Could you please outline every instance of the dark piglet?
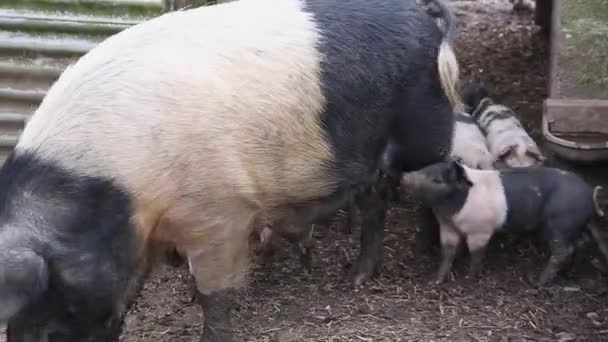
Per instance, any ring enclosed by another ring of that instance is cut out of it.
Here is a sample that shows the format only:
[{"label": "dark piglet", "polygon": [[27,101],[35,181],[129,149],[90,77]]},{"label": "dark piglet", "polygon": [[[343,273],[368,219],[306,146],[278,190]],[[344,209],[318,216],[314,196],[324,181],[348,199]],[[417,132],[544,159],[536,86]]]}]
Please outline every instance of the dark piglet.
[{"label": "dark piglet", "polygon": [[[440,223],[441,229],[442,259],[437,276],[437,282],[442,282],[450,271],[458,247],[462,240],[466,241],[471,257],[469,276],[474,276],[481,270],[481,263],[488,243],[493,234],[500,231],[516,234],[540,229],[543,237],[549,244],[551,251],[551,256],[538,281],[538,285],[545,285],[552,281],[566,260],[570,258],[578,242],[585,234],[590,233],[603,252],[606,251],[604,243],[598,236],[592,189],[578,175],[555,168],[545,167],[533,167],[502,170],[474,170],[455,162],[442,162],[427,167],[419,171],[406,174],[402,177],[402,184],[413,192],[415,196],[433,209]],[[608,259],[608,253],[603,256]]]},{"label": "dark piglet", "polygon": [[535,8],[536,8],[535,3],[533,0],[509,0],[510,2],[513,6],[512,8],[514,12],[518,13],[525,12],[534,12]]}]

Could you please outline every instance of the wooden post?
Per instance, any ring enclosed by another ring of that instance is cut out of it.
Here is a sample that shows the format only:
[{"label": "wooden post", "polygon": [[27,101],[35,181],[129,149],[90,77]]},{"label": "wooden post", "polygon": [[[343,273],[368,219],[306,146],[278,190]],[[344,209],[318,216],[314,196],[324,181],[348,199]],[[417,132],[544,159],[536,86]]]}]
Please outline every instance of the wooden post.
[{"label": "wooden post", "polygon": [[553,5],[554,0],[536,0],[535,20],[535,24],[540,26],[542,34],[548,37],[550,32],[552,15]]}]

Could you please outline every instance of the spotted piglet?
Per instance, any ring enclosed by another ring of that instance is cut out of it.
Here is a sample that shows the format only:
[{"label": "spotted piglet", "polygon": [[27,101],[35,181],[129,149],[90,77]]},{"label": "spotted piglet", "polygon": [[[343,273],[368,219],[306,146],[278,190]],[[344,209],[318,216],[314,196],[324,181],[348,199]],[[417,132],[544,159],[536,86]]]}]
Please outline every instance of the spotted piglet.
[{"label": "spotted piglet", "polygon": [[488,147],[490,152],[494,158],[494,167],[501,168],[526,167],[542,163],[545,161],[545,157],[534,140],[528,134],[520,121],[515,115],[513,110],[502,104],[495,103],[493,99],[488,96],[487,92],[479,82],[471,82],[464,88],[463,95],[465,103],[465,107],[472,115],[479,125],[486,137]]},{"label": "spotted piglet", "polygon": [[426,205],[432,208],[440,224],[442,251],[442,258],[436,280],[439,283],[443,281],[450,270],[461,240],[465,240],[471,256],[471,261],[468,276],[473,277],[479,273],[487,245],[495,232],[522,233],[540,229],[551,250],[551,256],[539,279],[538,284],[543,285],[552,281],[564,262],[574,251],[576,244],[583,235],[590,231],[594,241],[600,246],[604,246],[603,242],[597,238],[597,229],[592,221],[596,217],[592,189],[576,174],[549,167],[531,167],[500,170],[475,170],[453,161],[437,163],[417,171],[404,174],[401,183],[410,190],[414,196]]}]

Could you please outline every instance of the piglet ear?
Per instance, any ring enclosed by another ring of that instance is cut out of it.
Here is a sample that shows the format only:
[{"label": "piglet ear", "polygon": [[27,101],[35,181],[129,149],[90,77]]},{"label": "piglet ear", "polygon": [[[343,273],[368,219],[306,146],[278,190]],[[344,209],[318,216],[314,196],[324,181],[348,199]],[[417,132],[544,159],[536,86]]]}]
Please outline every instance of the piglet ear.
[{"label": "piglet ear", "polygon": [[472,181],[470,179],[464,166],[456,161],[452,161],[453,165],[452,166],[455,173],[456,179],[457,182],[466,186],[469,187],[473,185]]},{"label": "piglet ear", "polygon": [[43,257],[28,248],[15,248],[0,251],[0,323],[6,323],[9,319],[35,300],[47,290],[49,277],[47,264]]},{"label": "piglet ear", "polygon": [[499,152],[496,159],[497,159],[497,161],[503,160],[505,158],[510,154],[516,151],[517,147],[517,145],[509,145],[507,146],[506,146],[502,149]]},{"label": "piglet ear", "polygon": [[544,162],[546,159],[546,158],[535,144],[530,144],[532,145],[529,145],[527,150],[526,151],[527,155],[528,154],[540,162]]},{"label": "piglet ear", "polygon": [[483,97],[475,107],[472,107],[470,115],[477,120],[479,120],[481,116],[488,108],[490,106],[494,104],[494,101],[489,97]]},{"label": "piglet ear", "polygon": [[593,190],[593,201],[596,212],[599,217],[605,217],[605,213],[601,206],[599,202],[598,196],[600,196],[604,189],[602,186],[596,186]]}]

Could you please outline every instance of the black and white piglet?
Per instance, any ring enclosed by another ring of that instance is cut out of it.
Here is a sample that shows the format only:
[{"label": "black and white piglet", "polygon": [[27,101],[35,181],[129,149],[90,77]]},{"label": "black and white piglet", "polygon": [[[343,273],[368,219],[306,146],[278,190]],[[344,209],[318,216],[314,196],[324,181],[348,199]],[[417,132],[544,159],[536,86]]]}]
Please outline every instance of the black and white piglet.
[{"label": "black and white piglet", "polygon": [[474,276],[481,270],[481,264],[488,242],[495,232],[516,233],[541,229],[545,240],[550,244],[551,256],[539,279],[538,284],[543,286],[553,280],[565,260],[573,253],[577,242],[590,229],[594,240],[601,247],[604,243],[597,236],[597,230],[592,221],[596,216],[593,197],[593,190],[578,175],[555,168],[543,167],[531,167],[500,170],[475,170],[455,162],[440,162],[417,171],[404,174],[402,178],[402,184],[411,190],[414,196],[433,209],[440,224],[443,256],[437,275],[437,282],[442,282],[450,270],[461,240],[465,240],[471,256],[469,276]]},{"label": "black and white piglet", "polygon": [[454,112],[454,127],[452,143],[450,155],[451,159],[455,160],[469,167],[477,169],[494,169],[493,164],[494,160],[492,155],[489,150],[486,139],[478,124],[472,116],[466,113],[460,112]]}]

